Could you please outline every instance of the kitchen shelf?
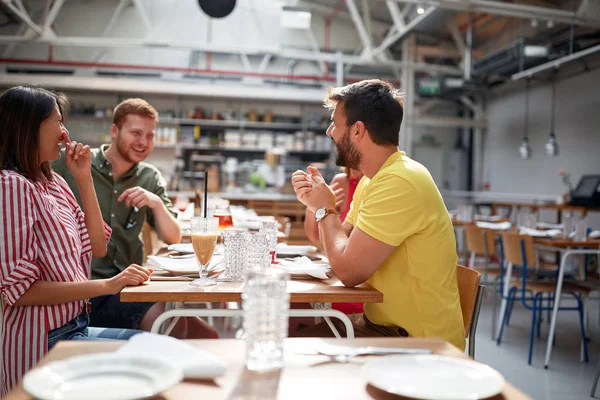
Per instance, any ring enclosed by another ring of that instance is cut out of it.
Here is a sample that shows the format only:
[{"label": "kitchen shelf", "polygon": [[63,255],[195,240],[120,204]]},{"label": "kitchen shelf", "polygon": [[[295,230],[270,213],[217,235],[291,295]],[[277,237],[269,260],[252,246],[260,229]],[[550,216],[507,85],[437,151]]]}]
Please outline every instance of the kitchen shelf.
[{"label": "kitchen shelf", "polygon": [[[301,123],[271,122],[254,122],[242,120],[223,120],[201,119],[175,118],[159,118],[159,124],[186,125],[196,125],[205,127],[226,128],[258,129],[269,130],[309,130],[326,131],[329,125],[305,125]],[[73,114],[68,118],[77,119],[84,119],[100,121],[112,121],[112,117],[98,117],[86,114]]]},{"label": "kitchen shelf", "polygon": [[[180,148],[185,149],[191,149],[212,151],[227,152],[232,152],[263,153],[269,149],[243,148],[231,148],[219,146],[209,146],[194,144],[179,144]],[[286,154],[304,154],[327,155],[331,152],[328,150],[319,151],[311,150],[313,151],[306,150],[302,151],[290,150],[286,150]]]}]

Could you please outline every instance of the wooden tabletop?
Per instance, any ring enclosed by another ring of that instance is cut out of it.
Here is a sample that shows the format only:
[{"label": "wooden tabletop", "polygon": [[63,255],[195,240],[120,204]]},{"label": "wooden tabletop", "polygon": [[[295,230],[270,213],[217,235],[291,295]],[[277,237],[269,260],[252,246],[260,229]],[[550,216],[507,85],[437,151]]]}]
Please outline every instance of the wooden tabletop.
[{"label": "wooden tabletop", "polygon": [[[350,399],[407,399],[407,398],[389,394],[368,384],[361,374],[361,366],[373,357],[357,357],[347,364],[333,363],[327,357],[316,354],[313,350],[316,344],[324,340],[331,343],[358,346],[371,345],[376,346],[426,348],[432,349],[434,353],[459,357],[467,357],[455,347],[440,339],[387,338],[337,339],[301,338],[297,339],[286,339],[285,360],[285,368],[281,371],[259,374],[253,373],[244,369],[244,357],[245,345],[244,341],[232,339],[206,340],[194,340],[188,342],[199,348],[210,352],[222,358],[229,365],[223,376],[213,380],[186,380],[158,396],[153,400],[210,399]],[[76,355],[114,351],[125,342],[62,341],[53,349],[39,365]],[[530,398],[507,383],[502,393],[488,400],[525,400]],[[32,400],[20,384],[5,400]],[[435,377],[431,376],[431,382],[435,385]]]},{"label": "wooden tabletop", "polygon": [[571,239],[567,239],[563,237],[558,237],[556,238],[534,238],[534,243],[540,245],[551,247],[559,248],[580,247],[587,247],[593,249],[600,248],[600,239],[589,239],[585,241],[575,241]]},{"label": "wooden tabletop", "polygon": [[[243,289],[244,282],[219,282],[215,285],[199,288],[191,286],[189,281],[151,281],[142,285],[134,287],[127,287],[121,291],[120,298],[122,302],[240,302]],[[354,302],[377,303],[383,302],[383,294],[366,283],[353,288],[345,287],[337,278],[333,277],[326,280],[312,279],[292,280],[288,281],[287,290],[290,295],[290,302]]]}]

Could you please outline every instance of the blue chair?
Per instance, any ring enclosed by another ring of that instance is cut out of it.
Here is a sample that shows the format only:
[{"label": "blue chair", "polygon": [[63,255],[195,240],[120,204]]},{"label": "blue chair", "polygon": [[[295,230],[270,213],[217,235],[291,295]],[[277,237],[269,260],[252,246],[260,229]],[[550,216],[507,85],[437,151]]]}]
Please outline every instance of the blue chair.
[{"label": "blue chair", "polygon": [[[508,302],[504,308],[499,332],[496,345],[500,345],[504,328],[509,323],[511,311],[516,301],[520,301],[523,307],[532,311],[528,362],[530,366],[532,359],[534,336],[537,324],[537,335],[539,339],[540,334],[542,311],[552,311],[556,287],[555,274],[545,274],[535,269],[536,263],[536,255],[532,237],[527,235],[521,235],[517,233],[502,233],[500,241],[501,251],[511,273],[511,276],[515,276],[513,269],[517,269],[517,278],[501,284],[509,285],[508,295],[502,297]],[[560,307],[559,310],[569,310],[579,312],[579,317],[584,357],[584,361],[588,363],[588,356],[584,322],[584,311],[582,297],[590,293],[587,289],[564,282],[563,293],[572,295],[577,303],[577,307]],[[501,263],[501,275],[504,280],[504,267]]]}]

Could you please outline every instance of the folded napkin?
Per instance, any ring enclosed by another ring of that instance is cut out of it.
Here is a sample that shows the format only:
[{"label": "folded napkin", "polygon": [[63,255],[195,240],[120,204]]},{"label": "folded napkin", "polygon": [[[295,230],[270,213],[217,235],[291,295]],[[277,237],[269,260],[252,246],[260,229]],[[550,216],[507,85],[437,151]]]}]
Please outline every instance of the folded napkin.
[{"label": "folded napkin", "polygon": [[278,243],[275,248],[277,254],[305,254],[309,252],[315,251],[318,249],[314,246],[289,245],[285,243]]},{"label": "folded napkin", "polygon": [[591,231],[588,235],[589,238],[600,238],[600,230],[593,230],[595,231]]},{"label": "folded napkin", "polygon": [[[152,256],[148,256],[148,264],[168,271],[172,273],[193,273],[199,271],[199,265],[195,257],[178,259],[168,258],[170,257]],[[223,256],[219,255],[214,255],[207,269],[210,271],[214,269],[223,262]]]},{"label": "folded napkin", "polygon": [[474,219],[483,221],[494,222],[498,221],[504,218],[504,217],[497,215],[490,216],[475,214],[474,217]]},{"label": "folded napkin", "polygon": [[525,235],[527,235],[535,237],[555,237],[563,234],[561,229],[538,230],[523,226],[519,226],[519,233]]},{"label": "folded napkin", "polygon": [[279,265],[278,266],[286,270],[291,274],[305,274],[320,279],[329,279],[326,272],[329,268],[329,266],[322,264],[317,264],[312,262],[308,257],[302,256],[294,259],[294,261],[283,260],[279,261]]},{"label": "folded napkin", "polygon": [[494,223],[481,221],[477,221],[475,222],[476,226],[483,228],[497,230],[506,230],[510,229],[512,225],[511,224],[510,222],[506,222]]},{"label": "folded napkin", "polygon": [[[183,254],[193,254],[194,252],[192,243],[179,243],[175,244],[171,244],[166,248],[171,251],[176,251]],[[219,244],[217,244],[214,251],[213,255],[223,254],[223,246]]]},{"label": "folded napkin", "polygon": [[543,222],[538,222],[537,225],[538,228],[553,229],[563,229],[563,224],[558,224]]},{"label": "folded napkin", "polygon": [[144,332],[131,337],[126,344],[116,351],[121,353],[144,354],[150,354],[161,358],[167,362],[181,369],[186,379],[212,379],[220,376],[224,374],[227,366],[224,361],[213,354],[197,348],[181,340],[165,335],[160,335]]}]

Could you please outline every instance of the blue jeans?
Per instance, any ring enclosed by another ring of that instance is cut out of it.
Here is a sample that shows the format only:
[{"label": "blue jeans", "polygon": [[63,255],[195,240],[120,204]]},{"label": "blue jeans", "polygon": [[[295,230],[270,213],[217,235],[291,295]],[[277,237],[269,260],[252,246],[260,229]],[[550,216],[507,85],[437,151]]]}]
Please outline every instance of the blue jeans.
[{"label": "blue jeans", "polygon": [[89,323],[89,314],[81,314],[63,326],[52,330],[48,332],[48,350],[52,349],[57,342],[61,340],[94,340],[98,341],[117,340],[127,340],[131,337],[144,331],[131,329],[103,328],[88,327]]}]

